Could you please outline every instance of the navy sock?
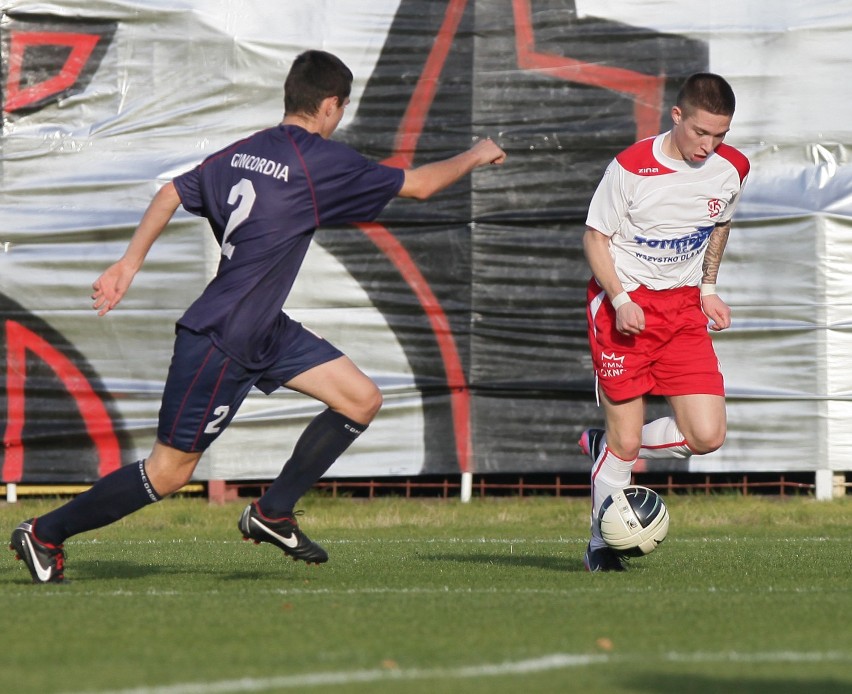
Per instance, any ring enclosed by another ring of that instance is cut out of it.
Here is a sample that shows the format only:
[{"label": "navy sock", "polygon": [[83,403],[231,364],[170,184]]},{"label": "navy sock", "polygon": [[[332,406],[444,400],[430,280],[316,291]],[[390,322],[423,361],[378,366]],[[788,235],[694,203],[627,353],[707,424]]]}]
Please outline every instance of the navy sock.
[{"label": "navy sock", "polygon": [[296,503],[331,466],[336,460],[367,427],[348,418],[330,409],[326,409],[311,421],[297,442],[291,457],[284,466],[281,473],[258,501],[258,505],[262,513],[271,518],[278,518],[291,514]]},{"label": "navy sock", "polygon": [[41,541],[56,545],[62,544],[68,537],[107,525],[161,499],[149,482],[143,460],[130,465],[124,466],[100,479],[88,490],[57,509],[37,518],[35,532],[37,538]]}]

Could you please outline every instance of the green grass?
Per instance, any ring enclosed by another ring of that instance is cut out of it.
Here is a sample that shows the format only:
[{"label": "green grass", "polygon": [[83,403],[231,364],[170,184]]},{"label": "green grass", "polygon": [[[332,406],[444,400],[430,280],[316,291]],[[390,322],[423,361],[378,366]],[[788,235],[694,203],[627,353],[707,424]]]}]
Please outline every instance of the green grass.
[{"label": "green grass", "polygon": [[[583,499],[475,499],[471,502],[379,499],[370,502],[309,496],[303,528],[330,551],[331,561],[320,568],[292,562],[271,546],[241,542],[236,526],[242,503],[213,508],[200,499],[169,499],[105,529],[67,541],[69,585],[33,586],[24,567],[8,551],[0,562],[0,693],[129,692],[140,694],[315,691],[349,693],[519,692],[787,694],[852,692],[852,522],[852,500],[824,501],[726,496],[667,497],[672,519],[669,538],[653,555],[633,561],[625,574],[587,574],[582,567],[589,504]],[[22,519],[51,509],[56,500],[30,500],[0,507],[0,526],[6,534]]]}]

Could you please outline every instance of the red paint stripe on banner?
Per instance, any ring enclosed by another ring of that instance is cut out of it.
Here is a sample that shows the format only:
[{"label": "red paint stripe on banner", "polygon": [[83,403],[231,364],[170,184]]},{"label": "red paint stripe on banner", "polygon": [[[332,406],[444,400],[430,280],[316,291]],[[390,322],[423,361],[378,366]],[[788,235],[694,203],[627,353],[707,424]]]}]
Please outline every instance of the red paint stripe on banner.
[{"label": "red paint stripe on banner", "polygon": [[[4,111],[9,113],[31,105],[56,94],[60,93],[74,85],[100,38],[98,35],[60,32],[35,32],[11,31]],[[58,74],[34,85],[22,89],[20,85],[26,50],[31,46],[66,46],[71,48],[71,52]]]},{"label": "red paint stripe on banner", "polygon": [[7,364],[7,422],[4,437],[5,457],[2,477],[4,482],[20,482],[23,476],[23,448],[22,435],[25,422],[25,408],[26,354],[28,350],[44,361],[58,377],[75,401],[87,431],[97,450],[99,475],[103,476],[120,467],[120,448],[111,419],[102,401],[92,388],[88,380],[68,358],[38,335],[15,321],[7,320],[5,325]]},{"label": "red paint stripe on banner", "polygon": [[21,480],[23,469],[23,450],[21,438],[25,415],[25,390],[26,368],[25,353],[23,347],[15,347],[16,343],[9,335],[9,327],[12,321],[6,321],[7,358],[6,363],[7,418],[4,434],[4,462],[2,476],[3,482],[17,482]]},{"label": "red paint stripe on banner", "polygon": [[444,18],[405,112],[396,136],[394,154],[383,163],[404,168],[413,166],[414,154],[437,90],[442,72],[467,4],[467,0],[451,0],[448,4]]},{"label": "red paint stripe on banner", "polygon": [[403,277],[419,301],[429,321],[438,343],[445,369],[449,390],[455,437],[456,449],[460,470],[464,472],[471,472],[470,403],[470,393],[455,341],[446,315],[428,283],[406,250],[387,228],[377,223],[362,223],[358,225],[366,235],[391,261]]},{"label": "red paint stripe on banner", "polygon": [[[449,322],[436,296],[408,252],[387,228],[377,223],[364,223],[357,225],[395,266],[414,293],[429,321],[439,347],[445,369],[449,390],[458,464],[462,472],[471,472],[470,393],[458,351]],[[393,154],[382,162],[387,165],[408,168],[412,166],[417,145],[435,96],[440,78],[468,0],[450,0],[442,23],[398,129]]]},{"label": "red paint stripe on banner", "polygon": [[584,62],[563,56],[536,52],[530,0],[512,0],[516,27],[516,43],[519,67],[539,72],[562,80],[595,86],[630,95],[634,98],[634,117],[637,127],[637,140],[658,134],[663,105],[665,75],[652,76],[621,68],[610,67]]}]

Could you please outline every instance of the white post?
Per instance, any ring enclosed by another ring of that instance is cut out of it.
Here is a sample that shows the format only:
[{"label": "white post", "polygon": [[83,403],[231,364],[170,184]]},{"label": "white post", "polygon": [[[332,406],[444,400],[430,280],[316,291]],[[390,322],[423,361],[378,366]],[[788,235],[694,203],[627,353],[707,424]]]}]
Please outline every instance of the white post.
[{"label": "white post", "polygon": [[822,501],[831,500],[836,496],[835,471],[828,469],[818,469],[815,473],[815,498]]},{"label": "white post", "polygon": [[463,472],[461,476],[461,503],[467,503],[471,500],[472,494],[472,473],[468,472]]},{"label": "white post", "polygon": [[17,503],[17,485],[14,483],[7,483],[6,488],[6,501],[9,503]]}]

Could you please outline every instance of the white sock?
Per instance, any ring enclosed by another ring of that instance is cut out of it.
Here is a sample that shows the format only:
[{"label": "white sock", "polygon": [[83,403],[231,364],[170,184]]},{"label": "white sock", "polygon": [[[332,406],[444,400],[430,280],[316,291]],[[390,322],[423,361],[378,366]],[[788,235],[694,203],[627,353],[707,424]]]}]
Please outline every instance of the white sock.
[{"label": "white sock", "polygon": [[639,457],[645,459],[659,459],[670,458],[685,459],[694,454],[688,446],[684,436],[677,426],[673,417],[663,417],[645,425],[642,430],[642,442]]},{"label": "white sock", "polygon": [[614,454],[606,447],[601,457],[593,467],[591,477],[592,496],[591,537],[590,543],[592,551],[607,546],[600,534],[599,526],[595,521],[601,506],[607,497],[629,485],[631,477],[631,472],[636,460],[624,461]]}]

